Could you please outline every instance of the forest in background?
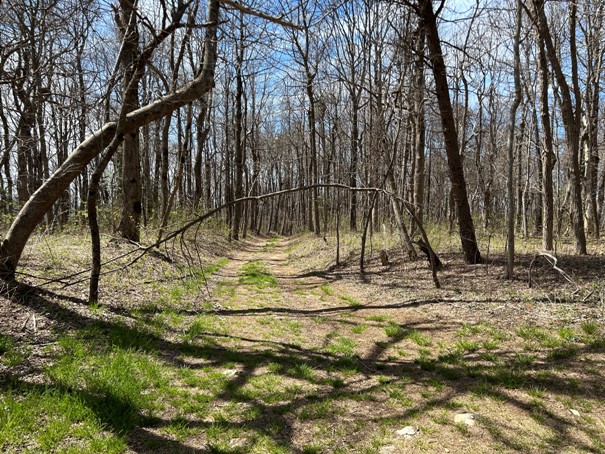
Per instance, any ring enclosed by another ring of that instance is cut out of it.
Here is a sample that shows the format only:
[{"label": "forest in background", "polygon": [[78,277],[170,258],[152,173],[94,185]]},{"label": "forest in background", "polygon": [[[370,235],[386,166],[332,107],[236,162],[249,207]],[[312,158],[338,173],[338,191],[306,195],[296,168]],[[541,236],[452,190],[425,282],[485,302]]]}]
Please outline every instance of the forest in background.
[{"label": "forest in background", "polygon": [[0,452],[346,454],[526,452],[605,453],[605,258],[602,240],[605,170],[603,163],[603,3],[595,0],[573,2],[432,0],[314,2],[206,0],[0,0],[0,407]]},{"label": "forest in background", "polygon": [[[586,236],[599,237],[605,193],[605,169],[602,164],[603,114],[604,5],[600,2],[488,1],[381,1],[240,3],[228,1],[121,1],[110,4],[102,1],[10,0],[0,5],[0,118],[2,125],[0,206],[9,229],[0,249],[4,278],[12,278],[27,240],[39,222],[54,230],[73,222],[89,223],[95,240],[100,228],[138,243],[142,224],[157,228],[159,241],[193,218],[225,205],[216,215],[234,240],[250,232],[288,234],[308,229],[320,235],[340,224],[351,230],[391,228],[400,233],[405,251],[415,256],[413,241],[418,223],[445,224],[459,235],[467,263],[482,262],[474,231],[504,232],[508,221],[508,244],[514,246],[514,235],[543,235],[543,249],[553,250],[553,238],[572,237],[578,254],[586,254]],[[309,189],[260,199],[254,197],[297,188]]]}]

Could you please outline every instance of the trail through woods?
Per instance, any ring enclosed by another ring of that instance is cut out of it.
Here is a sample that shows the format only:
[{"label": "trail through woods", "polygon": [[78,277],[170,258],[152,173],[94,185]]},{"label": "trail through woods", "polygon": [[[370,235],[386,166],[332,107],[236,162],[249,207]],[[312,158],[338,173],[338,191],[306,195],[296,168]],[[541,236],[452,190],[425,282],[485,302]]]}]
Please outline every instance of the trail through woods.
[{"label": "trail through woods", "polygon": [[[333,254],[333,243],[297,238],[252,238],[240,241],[205,282],[191,287],[185,279],[165,279],[152,285],[156,293],[143,294],[140,283],[127,292],[125,279],[110,283],[120,291],[106,296],[100,308],[51,293],[5,300],[0,308],[8,326],[3,335],[25,345],[21,362],[13,359],[9,343],[0,344],[0,391],[20,394],[18,401],[28,401],[32,389],[43,389],[45,398],[74,400],[86,406],[101,429],[93,434],[94,440],[115,440],[116,448],[103,451],[141,453],[204,452],[278,453],[337,452],[413,453],[418,452],[602,452],[605,446],[604,368],[605,346],[602,305],[594,293],[588,301],[561,299],[570,294],[560,282],[547,295],[545,283],[559,278],[540,267],[535,272],[543,287],[529,290],[524,281],[502,281],[503,260],[475,266],[464,265],[459,254],[442,254],[445,266],[440,275],[444,288],[435,290],[426,261],[409,262],[391,250],[391,264],[382,266],[377,250],[371,251],[365,273],[360,276],[353,256],[341,267],[325,267],[326,254]],[[15,453],[25,446],[39,447],[50,416],[37,409],[39,431],[0,447]],[[91,447],[94,443],[73,428],[86,423],[77,420],[64,429],[68,436],[56,437],[54,450],[68,443]],[[152,259],[128,273],[149,278],[161,266]],[[599,272],[601,259],[596,258],[586,273]],[[130,378],[132,387],[121,389]]]}]

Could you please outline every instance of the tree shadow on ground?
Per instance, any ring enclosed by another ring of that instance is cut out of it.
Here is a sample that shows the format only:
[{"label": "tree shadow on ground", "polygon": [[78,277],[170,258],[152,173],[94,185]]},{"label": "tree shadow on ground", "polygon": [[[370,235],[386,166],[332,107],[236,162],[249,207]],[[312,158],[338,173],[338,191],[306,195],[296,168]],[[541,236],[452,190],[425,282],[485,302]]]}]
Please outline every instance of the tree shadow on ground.
[{"label": "tree shadow on ground", "polygon": [[[540,362],[520,363],[516,351],[498,351],[498,361],[493,363],[483,360],[473,352],[457,352],[449,357],[445,355],[411,359],[384,358],[384,350],[402,340],[416,325],[399,324],[401,334],[374,346],[366,355],[336,354],[292,344],[205,331],[189,342],[170,339],[123,320],[99,319],[60,302],[82,302],[26,286],[18,286],[6,291],[4,296],[13,302],[43,314],[54,321],[57,331],[78,331],[93,326],[98,336],[90,342],[149,353],[171,367],[197,369],[212,367],[221,370],[237,367],[237,371],[211,399],[217,403],[234,402],[248,410],[245,414],[226,416],[220,420],[204,419],[194,415],[185,415],[185,427],[197,430],[203,440],[201,447],[193,447],[161,431],[181,415],[149,417],[126,398],[79,388],[68,387],[60,383],[32,383],[19,376],[6,374],[0,385],[0,390],[25,393],[33,390],[41,392],[51,391],[69,394],[85,402],[104,426],[117,435],[126,437],[130,449],[135,452],[245,452],[251,447],[245,441],[228,449],[207,440],[208,431],[240,429],[250,441],[263,436],[278,447],[299,453],[297,422],[337,418],[349,402],[357,402],[362,395],[372,407],[382,405],[385,399],[384,383],[406,379],[405,384],[425,384],[438,379],[446,387],[438,396],[430,397],[400,410],[392,409],[382,416],[374,412],[358,413],[351,417],[365,427],[375,427],[392,420],[405,421],[437,409],[448,409],[455,399],[466,394],[480,392],[505,404],[530,417],[540,411],[540,425],[556,434],[551,443],[558,447],[572,446],[590,452],[599,452],[599,448],[585,443],[578,434],[590,439],[599,435],[543,408],[538,408],[509,390],[539,389],[543,392],[572,399],[588,396],[603,400],[603,381],[600,375],[586,376],[578,383],[563,379],[557,374],[540,373],[545,371],[578,369],[577,358],[583,357],[582,367],[602,367],[601,363],[589,354],[603,353],[605,344],[601,338],[587,345],[575,345],[573,355],[546,355]],[[328,314],[365,309],[397,309],[434,303],[434,300],[408,303],[315,310],[297,310],[274,308],[217,311],[221,315],[245,315],[269,312],[299,315]],[[273,393],[251,395],[248,388],[252,381],[266,372],[268,363],[274,375],[312,388],[311,392],[287,392],[279,388]],[[485,416],[483,421],[494,441],[515,451],[524,447],[504,429],[501,421]],[[297,372],[297,365],[308,364],[314,371],[311,377]],[[355,371],[350,378],[334,380],[339,371]],[[231,347],[222,340],[238,341]],[[360,435],[352,432],[351,444]]]}]

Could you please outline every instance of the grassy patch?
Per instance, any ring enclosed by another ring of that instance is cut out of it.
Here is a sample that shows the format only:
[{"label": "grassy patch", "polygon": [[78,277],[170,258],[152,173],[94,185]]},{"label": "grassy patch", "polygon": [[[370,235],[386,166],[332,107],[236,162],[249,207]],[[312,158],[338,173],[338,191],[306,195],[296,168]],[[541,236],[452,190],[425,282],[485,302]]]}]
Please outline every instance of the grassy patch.
[{"label": "grassy patch", "polygon": [[104,423],[118,433],[124,433],[142,421],[160,407],[157,391],[161,388],[167,386],[168,378],[167,372],[154,357],[143,352],[112,345],[100,349],[93,349],[91,344],[72,336],[64,336],[59,339],[58,361],[48,369],[48,376],[61,388],[73,390],[82,396]]},{"label": "grassy patch", "polygon": [[309,420],[328,419],[336,415],[341,412],[332,399],[324,399],[323,400],[313,401],[303,406],[299,413],[298,417],[304,421]]},{"label": "grassy patch", "polygon": [[1,363],[8,367],[13,367],[21,364],[25,359],[27,355],[27,349],[22,346],[19,346],[15,340],[11,336],[0,335],[0,363]]},{"label": "grassy patch", "polygon": [[362,303],[352,297],[345,295],[341,295],[340,298],[343,302],[345,302],[348,306],[353,307],[358,307],[362,306]]},{"label": "grassy patch", "polygon": [[420,346],[429,346],[433,343],[430,337],[420,332],[420,331],[415,330],[410,332],[407,336],[407,338],[408,338]]},{"label": "grassy patch", "polygon": [[365,317],[365,320],[370,321],[372,321],[380,323],[389,322],[393,322],[393,316],[389,315],[372,315],[374,316],[369,316]]},{"label": "grassy patch", "polygon": [[327,284],[324,284],[319,287],[320,289],[325,295],[332,296],[334,295],[334,290],[330,284],[329,283],[325,283]]},{"label": "grassy patch", "polygon": [[59,451],[93,453],[99,452],[112,453],[120,453],[127,449],[126,441],[122,436],[106,431],[107,420],[103,419],[104,413],[97,405],[92,405],[92,397],[63,388],[21,385],[3,394],[0,410],[0,449],[4,452],[55,452]]},{"label": "grassy patch", "polygon": [[356,341],[347,337],[337,337],[332,340],[326,349],[329,353],[337,355],[341,355],[347,357],[351,357],[355,356],[355,348],[357,345]]},{"label": "grassy patch", "polygon": [[217,316],[209,314],[201,314],[191,324],[185,333],[184,340],[191,340],[204,335],[213,334],[224,334],[226,331],[225,326]]},{"label": "grassy patch", "polygon": [[260,289],[271,288],[277,287],[277,279],[269,273],[261,261],[252,261],[247,263],[242,267],[242,271],[239,278],[239,283],[245,285],[254,286]]},{"label": "grassy patch", "polygon": [[359,324],[355,326],[354,326],[351,331],[356,334],[361,334],[365,332],[369,327],[367,324]]},{"label": "grassy patch", "polygon": [[384,329],[386,335],[394,339],[399,340],[405,338],[408,333],[405,329],[398,324],[394,323],[395,322],[390,322]]}]

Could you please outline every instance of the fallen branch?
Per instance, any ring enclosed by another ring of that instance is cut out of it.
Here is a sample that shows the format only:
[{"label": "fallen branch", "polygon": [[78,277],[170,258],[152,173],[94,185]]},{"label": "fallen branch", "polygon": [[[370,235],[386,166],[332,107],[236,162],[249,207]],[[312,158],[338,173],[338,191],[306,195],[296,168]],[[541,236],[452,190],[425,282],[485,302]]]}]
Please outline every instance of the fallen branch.
[{"label": "fallen branch", "polygon": [[532,283],[533,281],[532,276],[532,272],[534,264],[540,257],[544,258],[552,267],[553,270],[560,274],[563,278],[576,287],[576,290],[572,293],[576,294],[580,289],[579,285],[563,270],[557,266],[558,261],[556,257],[550,254],[544,252],[540,252],[534,256],[530,264],[528,274],[529,284],[529,288],[532,288]]},{"label": "fallen branch", "polygon": [[[207,219],[224,210],[237,204],[252,201],[260,201],[278,196],[320,188],[331,188],[359,192],[365,192],[382,193],[389,197],[394,197],[403,201],[404,205],[410,214],[416,221],[423,240],[432,253],[430,257],[435,257],[427,236],[422,224],[406,201],[381,188],[372,187],[360,188],[337,183],[317,184],[292,188],[256,196],[246,196],[221,205],[187,222],[182,226],[153,243],[146,246],[139,245],[139,247],[101,263],[103,267],[113,262],[132,256],[130,260],[122,265],[107,271],[100,273],[100,275],[110,274],[130,267],[148,253],[166,243],[183,235],[194,226],[198,226]],[[48,280],[39,285],[45,285],[55,282],[62,282],[89,272],[90,268],[62,278]],[[436,288],[441,288],[437,275],[437,266],[435,260],[431,260],[433,278]],[[65,287],[77,284],[87,279],[82,279],[63,284]]]}]

